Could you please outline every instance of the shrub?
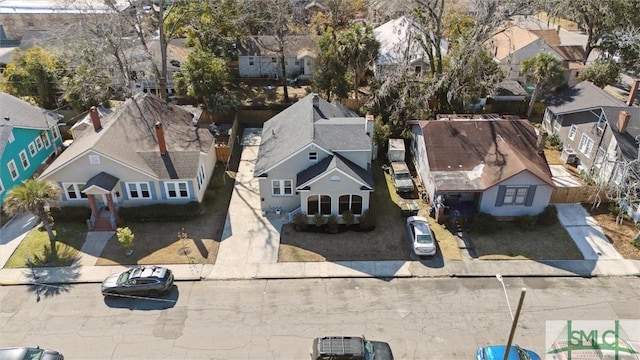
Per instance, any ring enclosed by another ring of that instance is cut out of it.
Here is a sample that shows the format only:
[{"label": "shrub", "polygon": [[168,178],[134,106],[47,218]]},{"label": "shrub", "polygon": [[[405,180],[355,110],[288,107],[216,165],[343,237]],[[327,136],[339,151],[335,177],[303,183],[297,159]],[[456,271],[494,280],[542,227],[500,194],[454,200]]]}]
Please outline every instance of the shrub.
[{"label": "shrub", "polygon": [[324,216],[320,213],[316,213],[313,218],[313,223],[318,227],[322,226],[326,224],[326,220]]},{"label": "shrub", "polygon": [[308,223],[307,217],[306,215],[301,213],[298,213],[293,216],[293,220],[294,228],[297,231],[304,231],[307,229]]},{"label": "shrub", "polygon": [[368,210],[366,210],[360,217],[359,221],[359,225],[360,229],[367,231],[372,230],[375,228],[375,219],[372,213]]},{"label": "shrub", "polygon": [[478,213],[473,219],[471,227],[471,231],[480,234],[489,234],[494,233],[500,230],[501,226],[500,225],[494,216],[486,213]]},{"label": "shrub", "polygon": [[330,233],[334,234],[338,232],[338,219],[336,215],[332,215],[328,217],[327,220],[326,225],[327,223],[327,229]]},{"label": "shrub", "polygon": [[130,249],[133,245],[133,241],[135,237],[135,236],[132,231],[129,227],[120,227],[116,229],[116,233],[118,240],[125,249]]},{"label": "shrub", "polygon": [[542,226],[549,226],[557,223],[558,221],[557,212],[557,208],[553,205],[548,205],[538,216],[537,223]]},{"label": "shrub", "polygon": [[120,215],[128,221],[138,222],[151,221],[180,221],[189,220],[203,215],[205,211],[205,207],[198,202],[193,201],[186,204],[171,205],[165,204],[158,204],[135,207],[124,207],[120,209]]},{"label": "shrub", "polygon": [[537,218],[536,216],[528,215],[522,215],[524,216],[519,216],[516,221],[517,226],[521,229],[526,230],[533,230],[536,228]]},{"label": "shrub", "polygon": [[549,134],[547,138],[547,142],[550,148],[557,150],[562,150],[563,145],[557,133],[551,133],[553,134]]},{"label": "shrub", "polygon": [[75,222],[79,221],[83,222],[91,217],[91,211],[89,208],[80,206],[67,206],[63,207],[55,207],[50,209],[50,213],[53,218],[57,221],[64,221]]},{"label": "shrub", "polygon": [[352,211],[346,210],[348,211],[343,212],[342,216],[344,224],[348,226],[355,224],[356,220],[354,215]]}]

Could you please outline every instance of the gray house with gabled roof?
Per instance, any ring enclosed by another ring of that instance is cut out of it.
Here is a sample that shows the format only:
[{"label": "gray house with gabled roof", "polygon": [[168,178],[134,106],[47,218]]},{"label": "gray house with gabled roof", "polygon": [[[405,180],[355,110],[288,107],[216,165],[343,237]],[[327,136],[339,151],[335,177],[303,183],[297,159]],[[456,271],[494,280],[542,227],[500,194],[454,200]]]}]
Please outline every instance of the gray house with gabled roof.
[{"label": "gray house with gabled roof", "polygon": [[79,131],[72,144],[41,174],[40,178],[52,181],[58,184],[62,190],[62,198],[58,206],[83,206],[91,208],[92,222],[105,222],[115,228],[117,209],[121,206],[131,207],[155,204],[180,204],[202,200],[216,162],[214,137],[208,129],[194,126],[192,114],[153,95],[140,93],[127,101],[107,116],[101,119],[95,107],[91,109],[91,125]]},{"label": "gray house with gabled roof", "polygon": [[327,216],[336,215],[340,218],[347,209],[357,216],[361,214],[369,208],[370,193],[375,189],[371,168],[372,152],[373,118],[369,116],[364,118],[336,102],[330,103],[322,99],[316,94],[310,94],[264,123],[254,175],[259,181],[262,210],[266,212],[277,209],[291,213],[299,212],[311,217],[318,213]]},{"label": "gray house with gabled roof", "polygon": [[550,133],[557,134],[563,145],[564,159],[570,159],[582,171],[592,174],[595,180],[601,182],[607,182],[615,178],[620,164],[626,162],[638,159],[638,150],[640,135],[640,108],[626,104],[592,83],[585,81],[565,90],[557,96],[546,100],[546,108],[542,125]]}]

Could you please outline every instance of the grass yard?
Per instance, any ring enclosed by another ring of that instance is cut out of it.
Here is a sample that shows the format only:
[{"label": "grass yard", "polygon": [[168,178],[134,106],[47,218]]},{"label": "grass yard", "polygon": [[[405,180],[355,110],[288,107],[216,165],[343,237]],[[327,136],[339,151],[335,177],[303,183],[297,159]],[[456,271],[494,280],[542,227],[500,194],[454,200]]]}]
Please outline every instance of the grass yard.
[{"label": "grass yard", "polygon": [[[109,240],[96,264],[98,265],[135,264],[170,264],[193,263],[214,263],[216,258],[235,178],[235,171],[225,170],[224,164],[218,163],[215,169],[205,197],[206,213],[199,218],[184,222],[129,223],[121,225],[130,227],[135,236],[132,248],[134,252],[132,256],[126,256],[124,250],[115,235]],[[181,239],[179,235],[183,230],[186,235]]]},{"label": "grass yard", "polygon": [[492,260],[509,260],[520,259],[543,260],[566,260],[583,259],[582,254],[563,226],[559,223],[545,227],[539,227],[533,230],[522,230],[513,222],[500,222],[501,230],[493,234],[485,235],[470,233],[470,238],[479,259]]},{"label": "grass yard", "polygon": [[[402,200],[396,193],[388,175],[383,170],[380,162],[373,161],[372,166],[374,172],[375,190],[372,194],[370,208],[376,220],[376,228],[369,232],[361,232],[351,231],[335,234],[331,234],[295,231],[292,224],[285,225],[282,229],[279,252],[279,262],[357,261],[410,260],[411,249],[405,225],[405,218],[401,216],[401,210],[399,204]],[[442,226],[432,222],[433,231],[445,259],[461,259],[456,243],[452,235]]]},{"label": "grass yard", "polygon": [[28,267],[26,256],[28,254],[30,260],[34,266],[43,267],[70,266],[76,258],[85,240],[87,231],[86,224],[82,223],[66,222],[60,222],[56,224],[54,231],[57,239],[56,246],[58,257],[58,261],[50,261],[46,253],[45,247],[48,249],[50,243],[47,231],[41,228],[41,224],[32,229],[18,246],[5,265],[5,268],[21,268]]}]

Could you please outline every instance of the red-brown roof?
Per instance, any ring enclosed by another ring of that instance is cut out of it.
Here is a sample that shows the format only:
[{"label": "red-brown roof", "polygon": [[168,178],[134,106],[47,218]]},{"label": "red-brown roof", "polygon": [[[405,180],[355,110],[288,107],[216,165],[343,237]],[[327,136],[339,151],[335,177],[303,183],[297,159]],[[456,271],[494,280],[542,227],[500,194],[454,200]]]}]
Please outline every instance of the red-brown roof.
[{"label": "red-brown roof", "polygon": [[521,172],[528,171],[553,187],[550,170],[544,154],[538,154],[536,145],[537,141],[537,135],[534,127],[526,120],[507,120],[466,119],[462,120],[436,120],[419,122],[423,133],[430,170],[432,172],[458,173],[456,177],[470,179],[469,184],[459,184],[465,190],[482,190],[487,189]]}]

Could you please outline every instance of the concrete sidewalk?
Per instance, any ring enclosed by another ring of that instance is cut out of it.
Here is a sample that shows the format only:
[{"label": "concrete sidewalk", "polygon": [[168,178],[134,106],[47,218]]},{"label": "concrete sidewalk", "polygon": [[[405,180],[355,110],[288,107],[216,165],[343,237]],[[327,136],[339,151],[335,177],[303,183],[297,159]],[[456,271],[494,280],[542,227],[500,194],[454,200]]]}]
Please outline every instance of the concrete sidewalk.
[{"label": "concrete sidewalk", "polygon": [[[410,277],[492,277],[499,273],[506,277],[585,277],[608,276],[640,276],[640,260],[627,260],[622,258],[607,240],[602,230],[579,204],[557,205],[559,218],[584,255],[585,260],[557,261],[501,260],[496,261],[472,259],[461,261],[440,260],[410,261],[358,261],[277,263],[281,224],[288,222],[284,215],[277,215],[271,212],[261,213],[258,181],[252,175],[258,151],[259,130],[248,128],[243,137],[243,150],[219,250],[215,264],[190,264],[168,265],[177,281],[218,280],[277,279],[370,277],[384,279]],[[100,283],[110,274],[124,270],[128,266],[95,266],[98,257],[113,232],[89,232],[76,261],[71,267],[26,269],[0,269],[0,285],[82,283]],[[27,232],[37,224],[37,219],[28,214],[15,217],[0,233],[0,267],[4,265]]]}]

